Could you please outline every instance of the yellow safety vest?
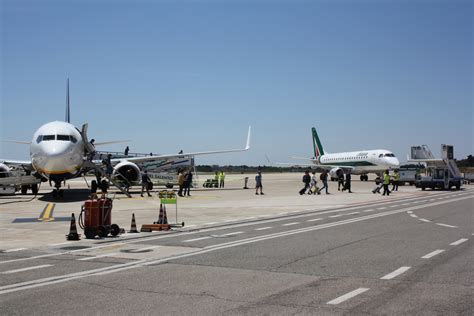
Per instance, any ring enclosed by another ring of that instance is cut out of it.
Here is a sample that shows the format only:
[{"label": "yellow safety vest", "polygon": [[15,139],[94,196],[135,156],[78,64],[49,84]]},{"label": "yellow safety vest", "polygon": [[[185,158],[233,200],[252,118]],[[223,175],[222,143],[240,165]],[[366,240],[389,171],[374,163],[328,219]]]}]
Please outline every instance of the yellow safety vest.
[{"label": "yellow safety vest", "polygon": [[390,175],[386,174],[384,174],[383,183],[384,184],[389,184],[390,182]]}]

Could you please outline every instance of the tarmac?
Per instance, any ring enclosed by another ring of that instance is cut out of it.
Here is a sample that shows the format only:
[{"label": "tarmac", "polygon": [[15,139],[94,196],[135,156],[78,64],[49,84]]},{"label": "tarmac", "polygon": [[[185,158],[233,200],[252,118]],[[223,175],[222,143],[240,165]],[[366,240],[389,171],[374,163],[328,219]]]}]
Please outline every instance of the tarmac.
[{"label": "tarmac", "polygon": [[[256,221],[278,216],[369,204],[384,201],[393,201],[437,193],[429,190],[423,191],[412,186],[400,186],[398,191],[386,196],[371,193],[375,185],[372,178],[367,182],[359,181],[357,176],[352,182],[352,194],[338,191],[336,182],[329,182],[329,195],[299,195],[298,192],[303,186],[301,173],[263,173],[263,195],[255,195],[255,174],[227,174],[225,181],[225,188],[203,188],[202,183],[214,175],[198,174],[196,187],[192,189],[190,197],[179,197],[177,205],[167,205],[167,215],[170,223],[185,223],[184,227],[177,228],[173,230],[186,231],[251,221]],[[82,206],[88,198],[89,191],[85,179],[77,179],[67,182],[63,198],[52,198],[51,189],[47,183],[43,183],[37,196],[30,195],[0,196],[0,223],[1,229],[0,252],[13,252],[26,249],[45,249],[54,245],[88,245],[109,240],[141,238],[170,232],[158,232],[131,234],[125,233],[118,236],[99,239],[86,239],[80,227],[81,241],[66,241],[65,235],[69,233],[71,213],[75,213],[76,222]],[[132,213],[135,214],[138,230],[144,224],[150,224],[158,220],[160,201],[157,193],[165,188],[154,188],[151,197],[140,197],[140,187],[135,187],[130,191],[132,199],[114,190],[109,191],[108,196],[113,198],[112,222],[117,224],[126,231],[130,231]],[[245,177],[249,177],[248,189],[243,189]]]}]

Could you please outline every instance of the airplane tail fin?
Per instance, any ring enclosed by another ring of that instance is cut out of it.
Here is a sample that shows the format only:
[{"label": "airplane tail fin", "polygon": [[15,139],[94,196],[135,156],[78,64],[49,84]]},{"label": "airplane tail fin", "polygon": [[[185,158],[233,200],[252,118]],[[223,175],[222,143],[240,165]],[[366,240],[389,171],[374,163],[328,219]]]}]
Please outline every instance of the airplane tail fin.
[{"label": "airplane tail fin", "polygon": [[314,157],[318,160],[320,156],[324,155],[324,151],[321,143],[315,128],[313,126],[312,130],[313,142],[314,153]]},{"label": "airplane tail fin", "polygon": [[68,123],[70,123],[70,105],[69,88],[69,77],[67,80],[66,103],[66,108],[65,121]]}]

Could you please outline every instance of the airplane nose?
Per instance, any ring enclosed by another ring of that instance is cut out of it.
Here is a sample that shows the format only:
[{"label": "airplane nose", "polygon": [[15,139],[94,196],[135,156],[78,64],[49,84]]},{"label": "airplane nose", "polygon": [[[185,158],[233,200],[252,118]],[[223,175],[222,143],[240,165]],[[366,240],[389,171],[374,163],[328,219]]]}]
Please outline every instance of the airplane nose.
[{"label": "airplane nose", "polygon": [[56,142],[54,143],[48,143],[44,144],[41,148],[41,154],[36,161],[36,165],[44,172],[50,174],[55,174],[70,173],[75,171],[75,164],[73,164],[72,158],[71,151],[68,145],[63,143]]},{"label": "airplane nose", "polygon": [[392,166],[392,167],[399,168],[400,164],[398,159],[396,158],[392,158],[390,162]]}]

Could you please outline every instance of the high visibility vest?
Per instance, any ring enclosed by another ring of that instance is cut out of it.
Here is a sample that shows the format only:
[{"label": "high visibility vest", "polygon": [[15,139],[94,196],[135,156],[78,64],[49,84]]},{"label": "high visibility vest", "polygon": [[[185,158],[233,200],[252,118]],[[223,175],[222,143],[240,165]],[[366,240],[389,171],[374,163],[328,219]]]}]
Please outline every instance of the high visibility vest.
[{"label": "high visibility vest", "polygon": [[394,175],[394,180],[397,181],[399,181],[400,177],[400,174],[397,172],[395,173],[394,173],[393,177]]},{"label": "high visibility vest", "polygon": [[390,182],[390,175],[388,174],[384,174],[383,180],[383,184],[387,184],[387,186]]},{"label": "high visibility vest", "polygon": [[223,180],[225,179],[225,173],[223,172],[221,172],[219,176],[220,179]]},{"label": "high visibility vest", "polygon": [[215,175],[215,180],[219,180],[219,175],[217,172]]}]

